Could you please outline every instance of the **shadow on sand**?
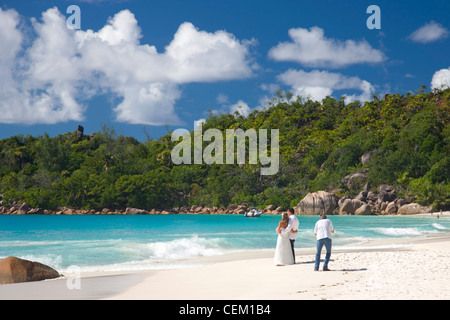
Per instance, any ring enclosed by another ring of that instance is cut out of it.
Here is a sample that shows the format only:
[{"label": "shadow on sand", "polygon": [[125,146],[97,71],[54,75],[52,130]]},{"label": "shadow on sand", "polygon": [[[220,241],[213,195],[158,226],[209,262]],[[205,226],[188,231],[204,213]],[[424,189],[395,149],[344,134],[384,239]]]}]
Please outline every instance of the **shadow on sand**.
[{"label": "shadow on sand", "polygon": [[[345,272],[362,271],[366,271],[369,269],[365,268],[351,268],[347,269],[345,268],[343,269],[331,269],[328,271],[338,271]],[[313,260],[309,261],[296,262],[295,264],[313,264],[316,262]],[[324,261],[324,259],[321,259],[321,263],[325,262]],[[330,263],[334,261],[333,259],[330,259]]]}]

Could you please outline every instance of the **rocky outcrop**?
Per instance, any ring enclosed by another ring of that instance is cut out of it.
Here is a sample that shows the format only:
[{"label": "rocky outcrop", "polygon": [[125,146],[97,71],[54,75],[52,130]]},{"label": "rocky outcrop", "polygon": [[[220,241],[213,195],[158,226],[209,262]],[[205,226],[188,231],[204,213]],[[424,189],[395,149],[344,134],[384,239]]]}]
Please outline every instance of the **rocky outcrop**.
[{"label": "rocky outcrop", "polygon": [[371,208],[368,204],[364,203],[359,207],[359,208],[355,210],[355,215],[371,215],[372,213]]},{"label": "rocky outcrop", "polygon": [[[38,208],[31,208],[28,206],[23,206],[19,204],[16,204],[11,207],[4,207],[0,206],[0,214],[7,215],[29,215],[33,214],[50,215],[141,215],[192,214],[243,214],[251,209],[245,204],[237,205],[230,205],[227,207],[208,207],[200,205],[175,207],[170,209],[147,209],[133,208],[129,207],[124,210],[104,208],[100,210],[83,210],[63,207],[52,210],[46,210]],[[265,214],[279,214],[288,208],[279,207],[269,205],[259,211]]]},{"label": "rocky outcrop", "polygon": [[362,186],[362,184],[366,183],[368,170],[366,169],[362,169],[364,170],[359,170],[348,175],[341,180],[342,185],[346,185],[349,190],[353,190],[359,186]]},{"label": "rocky outcrop", "polygon": [[361,162],[364,166],[365,165],[369,163],[371,158],[376,154],[376,151],[374,150],[369,152],[368,152],[362,155],[361,158]]},{"label": "rocky outcrop", "polygon": [[[148,212],[144,210],[135,208],[128,208],[125,210],[125,214],[130,215],[137,215],[148,214]],[[107,211],[106,214],[108,213]],[[102,211],[103,213],[103,210]]]},{"label": "rocky outcrop", "polygon": [[77,141],[81,141],[83,139],[84,135],[84,127],[80,125],[78,125],[76,133]]},{"label": "rocky outcrop", "polygon": [[397,213],[400,214],[412,214],[425,213],[429,213],[433,210],[432,209],[431,207],[422,206],[416,203],[412,203],[401,206],[400,208],[399,208]]},{"label": "rocky outcrop", "polygon": [[[355,215],[373,215],[396,214],[405,214],[428,213],[432,211],[432,207],[427,207],[421,206],[415,203],[410,203],[411,201],[408,197],[404,198],[398,198],[396,189],[389,185],[385,184],[378,186],[375,191],[370,191],[370,186],[367,182],[362,188],[361,192],[352,198],[348,196],[339,197],[333,193],[321,191],[310,193],[301,201],[295,209],[297,214],[311,215],[324,213],[328,214]],[[347,183],[352,176],[350,175],[342,181]],[[342,193],[342,190],[334,189],[336,193]]]},{"label": "rocky outcrop", "polygon": [[384,184],[382,185],[381,185],[377,188],[378,198],[380,202],[384,202],[389,201],[387,202],[393,201],[396,197],[396,191],[389,185]]},{"label": "rocky outcrop", "polygon": [[24,213],[25,214],[29,212],[31,208],[30,205],[26,204],[28,203],[24,203],[17,209],[20,211]]},{"label": "rocky outcrop", "polygon": [[[367,182],[362,188],[361,192],[352,198],[346,196],[340,197],[336,195],[342,193],[342,190],[336,189],[332,192],[320,191],[309,193],[302,199],[294,209],[297,214],[301,215],[340,214],[360,215],[377,214],[409,214],[430,212],[432,208],[424,207],[415,204],[407,207],[403,207],[412,201],[407,198],[398,198],[396,190],[390,185],[381,185],[374,191],[370,191],[370,186]],[[242,215],[252,209],[245,203],[238,205],[231,204],[226,207],[207,207],[202,205],[184,206],[176,207],[169,209],[154,209],[126,208],[125,210],[104,208],[99,210],[84,210],[62,207],[55,210],[45,210],[38,208],[32,208],[26,203],[17,203],[7,207],[0,206],[0,214],[5,215],[15,214],[26,215],[38,214],[45,215],[152,215],[181,214]],[[277,215],[288,209],[271,204],[259,209],[264,215]]]},{"label": "rocky outcrop", "polygon": [[25,282],[39,281],[49,279],[53,279],[59,277],[60,275],[57,271],[50,267],[40,263],[22,259],[15,257],[8,257],[0,260],[0,284],[7,284]]},{"label": "rocky outcrop", "polygon": [[[357,199],[350,199],[348,198],[340,202],[339,209],[339,214],[348,214],[352,215],[356,214],[356,211],[365,203]],[[363,214],[360,211],[359,214]]]},{"label": "rocky outcrop", "polygon": [[323,213],[326,214],[333,214],[334,211],[338,206],[339,197],[332,193],[327,192],[323,191],[319,191],[312,193],[308,193],[299,203],[294,209],[296,214],[305,215],[319,215]]},{"label": "rocky outcrop", "polygon": [[395,202],[396,201],[391,201],[393,202],[388,203],[385,209],[385,213],[388,214],[393,214],[397,213],[397,206]]}]

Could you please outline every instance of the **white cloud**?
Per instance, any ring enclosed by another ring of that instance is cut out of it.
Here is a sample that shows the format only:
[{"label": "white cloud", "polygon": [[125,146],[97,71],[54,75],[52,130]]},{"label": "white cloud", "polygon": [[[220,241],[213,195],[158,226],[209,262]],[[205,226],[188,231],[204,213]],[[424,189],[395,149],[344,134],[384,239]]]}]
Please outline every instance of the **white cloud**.
[{"label": "white cloud", "polygon": [[73,81],[77,78],[77,71],[70,63],[71,54],[67,54],[74,48],[66,41],[66,36],[59,31],[65,32],[58,25],[55,10],[50,10],[43,16],[44,24],[35,24],[38,38],[28,50],[26,56],[20,59],[17,57],[22,49],[23,36],[19,28],[20,18],[17,12],[13,10],[0,11],[0,42],[2,49],[2,58],[0,58],[0,123],[53,123],[69,119],[82,120],[83,106],[77,103],[73,97],[76,91]]},{"label": "white cloud", "polygon": [[19,28],[20,17],[15,10],[0,11],[0,43],[2,47],[2,57],[0,57],[0,123],[54,123],[72,120],[82,120],[86,110],[85,102],[95,94],[109,92],[122,101],[113,108],[118,121],[137,124],[163,125],[180,123],[174,108],[177,100],[181,97],[180,84],[192,82],[206,82],[221,81],[244,78],[252,75],[252,68],[249,59],[248,42],[242,42],[223,30],[212,33],[198,30],[190,23],[183,23],[176,32],[171,43],[165,48],[165,52],[159,53],[154,46],[139,43],[142,37],[141,30],[134,15],[128,10],[123,10],[108,20],[105,26],[96,32],[92,30],[69,30],[66,25],[66,17],[55,8],[43,12],[41,21],[33,20],[33,25],[36,35],[28,48],[21,48],[23,35]]},{"label": "white cloud", "polygon": [[176,101],[180,96],[180,91],[174,84],[166,83],[151,83],[146,87],[140,85],[127,85],[117,93],[123,97],[123,101],[114,109],[118,121],[133,124],[149,123],[152,124],[160,124],[169,123],[173,125],[181,124],[180,120],[174,112],[174,106]]},{"label": "white cloud", "polygon": [[200,118],[202,119],[199,119],[195,121],[194,122],[194,130],[200,127],[200,125],[203,125],[206,121],[206,119],[204,118]]},{"label": "white cloud", "polygon": [[[21,48],[22,40],[22,34],[18,31],[19,17],[15,11],[9,10],[3,11],[0,7],[0,43],[1,47],[0,62],[0,97],[4,99],[0,99],[0,119],[5,123],[9,123],[11,117],[16,111],[13,102],[15,102],[7,97],[14,97],[18,94],[17,89],[14,84],[14,74],[17,68],[13,66],[15,57]],[[11,110],[3,110],[5,104],[9,104]]]},{"label": "white cloud", "polygon": [[309,29],[299,28],[294,28],[289,30],[289,35],[293,42],[283,42],[270,49],[269,56],[273,59],[279,61],[292,61],[300,63],[305,66],[314,67],[324,67],[337,68],[344,67],[355,64],[368,63],[379,63],[386,59],[385,55],[379,50],[372,48],[368,42],[364,40],[359,41],[349,40],[343,41],[325,38],[323,29],[316,26]]},{"label": "white cloud", "polygon": [[436,89],[443,89],[450,88],[450,67],[446,69],[442,69],[435,72],[432,78],[431,85],[432,90]]},{"label": "white cloud", "polygon": [[412,33],[409,37],[412,41],[422,43],[428,43],[436,41],[440,39],[447,38],[450,33],[447,29],[440,24],[433,21],[431,21],[418,29]]},{"label": "white cloud", "polygon": [[[113,46],[118,45],[133,45],[135,46],[139,45],[139,40],[142,36],[141,31],[134,16],[131,12],[127,10],[123,10],[108,20],[108,24],[98,31],[96,35],[102,40]],[[90,33],[91,37],[94,34]]]},{"label": "white cloud", "polygon": [[358,100],[362,102],[370,101],[375,93],[375,89],[372,84],[365,80],[361,80],[360,84],[355,88],[353,88],[361,91],[361,93],[359,94],[347,95],[345,97],[345,102],[348,103]]},{"label": "white cloud", "polygon": [[196,29],[191,23],[183,23],[179,28],[175,35],[173,40],[166,48],[166,55],[170,60],[169,72],[172,80],[179,83],[192,82],[208,82],[250,77],[252,74],[252,70],[247,59],[249,51],[246,45],[238,41],[233,35],[223,31],[218,31],[214,33],[210,33]]},{"label": "white cloud", "polygon": [[211,113],[215,115],[224,114],[230,114],[234,115],[236,112],[244,117],[246,117],[253,111],[251,107],[244,101],[243,100],[239,100],[235,103],[233,104],[230,102],[228,97],[221,94],[220,93],[216,100],[220,104],[217,108],[210,110]]},{"label": "white cloud", "polygon": [[345,100],[347,103],[355,100],[366,101],[370,100],[373,94],[374,90],[373,86],[368,82],[357,77],[350,77],[337,73],[333,73],[326,71],[313,70],[309,72],[301,70],[295,70],[291,69],[278,76],[278,80],[285,84],[290,86],[294,96],[300,96],[314,100],[321,101],[328,96],[331,96],[335,90],[339,90],[348,89],[360,91],[360,94],[347,95]]},{"label": "white cloud", "polygon": [[226,95],[222,93],[221,93],[217,96],[216,101],[217,103],[222,104],[228,103],[229,99],[230,98]]},{"label": "white cloud", "polygon": [[240,100],[235,104],[231,105],[229,108],[231,114],[233,114],[236,112],[244,117],[246,117],[250,114],[251,110],[251,109],[248,105],[248,104],[241,100]]},{"label": "white cloud", "polygon": [[20,49],[22,41],[22,35],[18,29],[19,19],[19,15],[13,10],[9,10],[3,11],[0,6],[0,40],[2,51],[0,57],[0,61],[3,63],[10,60],[14,58]]}]

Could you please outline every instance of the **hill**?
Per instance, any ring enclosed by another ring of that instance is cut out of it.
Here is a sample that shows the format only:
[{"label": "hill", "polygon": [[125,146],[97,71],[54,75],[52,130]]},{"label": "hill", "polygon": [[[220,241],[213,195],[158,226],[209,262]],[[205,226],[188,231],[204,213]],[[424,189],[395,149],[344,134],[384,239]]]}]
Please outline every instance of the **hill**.
[{"label": "hill", "polygon": [[260,175],[261,164],[250,164],[247,157],[246,164],[174,164],[170,153],[178,142],[172,141],[170,133],[158,139],[149,139],[141,143],[134,138],[117,135],[112,127],[105,127],[95,134],[85,135],[75,131],[51,137],[46,134],[38,137],[20,135],[0,140],[0,205],[9,206],[23,201],[36,208],[54,209],[62,206],[83,209],[167,208],[198,205],[216,207],[243,204],[262,207],[270,204],[285,208],[296,205],[310,192],[325,190],[341,196],[356,196],[365,187],[375,191],[381,185],[390,185],[403,198],[438,209],[450,209],[450,89],[430,92],[419,91],[414,94],[391,94],[363,104],[357,101],[349,104],[329,97],[320,102],[291,97],[289,93],[278,92],[266,108],[254,111],[246,117],[236,114],[211,114],[203,125],[203,130],[218,129],[223,133],[227,129],[279,129],[279,171],[273,175]]}]

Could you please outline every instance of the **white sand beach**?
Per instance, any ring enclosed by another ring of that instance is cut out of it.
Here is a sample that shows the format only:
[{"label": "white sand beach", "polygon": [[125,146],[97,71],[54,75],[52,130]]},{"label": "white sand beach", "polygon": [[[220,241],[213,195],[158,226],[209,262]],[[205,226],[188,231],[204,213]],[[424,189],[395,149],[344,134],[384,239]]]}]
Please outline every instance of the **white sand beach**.
[{"label": "white sand beach", "polygon": [[401,249],[373,249],[352,250],[348,252],[338,251],[332,254],[329,266],[331,271],[313,271],[314,249],[296,250],[297,261],[295,265],[277,267],[273,265],[273,251],[268,250],[250,253],[246,255],[235,255],[233,260],[212,263],[194,268],[158,271],[148,276],[142,281],[119,294],[111,296],[107,299],[128,299],[177,300],[189,299],[210,300],[291,300],[295,299],[336,300],[371,300],[450,299],[450,238],[422,240]]}]

